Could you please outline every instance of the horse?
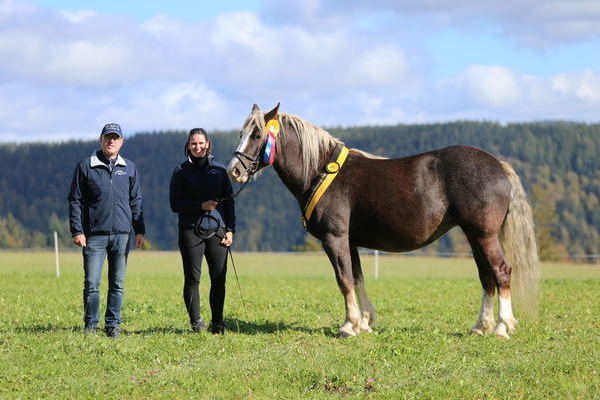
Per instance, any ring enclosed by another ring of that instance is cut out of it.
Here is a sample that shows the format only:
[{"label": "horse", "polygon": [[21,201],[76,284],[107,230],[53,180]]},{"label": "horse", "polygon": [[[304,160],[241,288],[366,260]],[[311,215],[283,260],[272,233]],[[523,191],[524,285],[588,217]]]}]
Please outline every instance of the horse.
[{"label": "horse", "polygon": [[[265,113],[255,103],[240,132],[240,142],[227,168],[230,179],[246,184],[259,170],[272,164],[281,181],[294,196],[299,204],[306,230],[319,240],[333,267],[337,283],[345,302],[345,319],[338,332],[338,337],[354,336],[371,331],[376,318],[375,310],[367,294],[358,251],[359,247],[391,252],[411,251],[432,243],[455,225],[461,228],[470,244],[483,290],[479,315],[470,333],[479,335],[494,334],[502,338],[509,338],[516,326],[511,299],[511,271],[515,295],[520,293],[525,305],[535,307],[539,266],[531,210],[519,177],[509,164],[478,148],[460,145],[451,146],[401,158],[381,158],[360,150],[346,148],[343,143],[324,130],[292,114],[279,113],[279,104]],[[496,290],[498,294],[498,322],[494,314]]]}]

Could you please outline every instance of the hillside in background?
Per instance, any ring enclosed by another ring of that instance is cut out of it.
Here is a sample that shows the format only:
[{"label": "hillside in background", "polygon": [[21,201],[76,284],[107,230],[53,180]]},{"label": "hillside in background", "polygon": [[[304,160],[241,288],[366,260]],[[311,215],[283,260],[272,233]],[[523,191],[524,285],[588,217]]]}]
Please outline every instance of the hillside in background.
[{"label": "hillside in background", "polygon": [[[455,122],[439,124],[344,128],[329,129],[330,133],[344,141],[347,145],[386,157],[401,157],[450,145],[463,144],[479,147],[511,163],[521,177],[534,209],[541,252],[548,258],[559,258],[569,254],[600,254],[599,230],[600,226],[600,169],[597,155],[600,150],[600,124],[591,125],[565,122],[531,123],[502,125],[488,122]],[[97,148],[97,141],[72,141],[53,144],[41,143],[0,146],[0,247],[48,247],[51,243],[50,231],[59,231],[63,245],[71,245],[67,224],[67,195],[75,164]],[[266,251],[286,251],[304,246],[306,236],[299,219],[300,213],[298,205],[276,176],[273,169],[269,167],[257,181],[249,184],[236,200],[238,223],[235,248],[239,250]],[[148,240],[158,249],[176,249],[176,218],[169,208],[168,185],[172,170],[183,158],[183,147],[186,137],[185,132],[139,133],[126,140],[121,154],[137,163],[141,177]],[[238,142],[238,134],[231,132],[213,132],[211,138],[217,159],[226,164]],[[432,252],[469,251],[459,231],[453,231],[427,249]]]}]

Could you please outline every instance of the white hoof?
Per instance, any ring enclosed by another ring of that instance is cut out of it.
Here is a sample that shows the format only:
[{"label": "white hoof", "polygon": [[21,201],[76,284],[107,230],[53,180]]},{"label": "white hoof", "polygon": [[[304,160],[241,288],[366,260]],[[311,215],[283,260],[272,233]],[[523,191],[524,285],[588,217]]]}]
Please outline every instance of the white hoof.
[{"label": "white hoof", "polygon": [[470,332],[471,334],[480,336],[484,336],[485,334],[482,330],[476,327],[473,327]]},{"label": "white hoof", "polygon": [[361,319],[360,328],[360,332],[368,333],[372,333],[372,329],[369,325],[369,318],[364,317]]},{"label": "white hoof", "polygon": [[510,337],[508,333],[507,327],[504,322],[500,322],[494,329],[494,333],[497,337],[505,339],[509,339]]},{"label": "white hoof", "polygon": [[337,338],[343,339],[344,338],[357,336],[357,333],[352,330],[350,331],[342,330],[342,328],[341,327],[337,335]]},{"label": "white hoof", "polygon": [[501,321],[506,325],[508,333],[510,333],[514,332],[518,321],[516,319],[512,318],[506,318]]},{"label": "white hoof", "polygon": [[340,327],[337,337],[340,338],[344,338],[353,336],[357,336],[360,332],[360,328],[357,324],[356,326],[349,321],[346,321],[343,326]]},{"label": "white hoof", "polygon": [[492,332],[494,328],[495,322],[492,318],[492,320],[486,320],[478,320],[471,330],[471,333],[474,334],[483,336]]}]

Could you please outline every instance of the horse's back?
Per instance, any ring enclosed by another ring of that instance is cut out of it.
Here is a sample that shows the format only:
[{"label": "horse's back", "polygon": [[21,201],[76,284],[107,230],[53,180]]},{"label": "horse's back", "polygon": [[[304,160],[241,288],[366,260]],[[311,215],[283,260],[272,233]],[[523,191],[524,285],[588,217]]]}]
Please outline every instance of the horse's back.
[{"label": "horse's back", "polygon": [[[407,157],[392,159],[371,159],[357,152],[349,161],[354,171],[349,174],[348,184],[352,187],[353,237],[365,247],[373,247],[373,242],[384,243],[383,249],[400,251],[418,248],[436,239],[453,226],[459,225],[465,229],[485,231],[499,229],[506,213],[510,196],[510,184],[499,161],[487,152],[470,146],[452,146]],[[376,226],[378,233],[372,232]]]}]

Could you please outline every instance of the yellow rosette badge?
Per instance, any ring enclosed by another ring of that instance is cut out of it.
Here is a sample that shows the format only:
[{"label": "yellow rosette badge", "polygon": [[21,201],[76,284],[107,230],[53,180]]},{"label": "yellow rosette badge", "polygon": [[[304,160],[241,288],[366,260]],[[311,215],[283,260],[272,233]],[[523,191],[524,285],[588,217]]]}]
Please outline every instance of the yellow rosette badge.
[{"label": "yellow rosette badge", "polygon": [[270,133],[277,137],[278,134],[280,129],[278,121],[275,119],[270,119],[266,125],[266,129],[267,133]]}]

